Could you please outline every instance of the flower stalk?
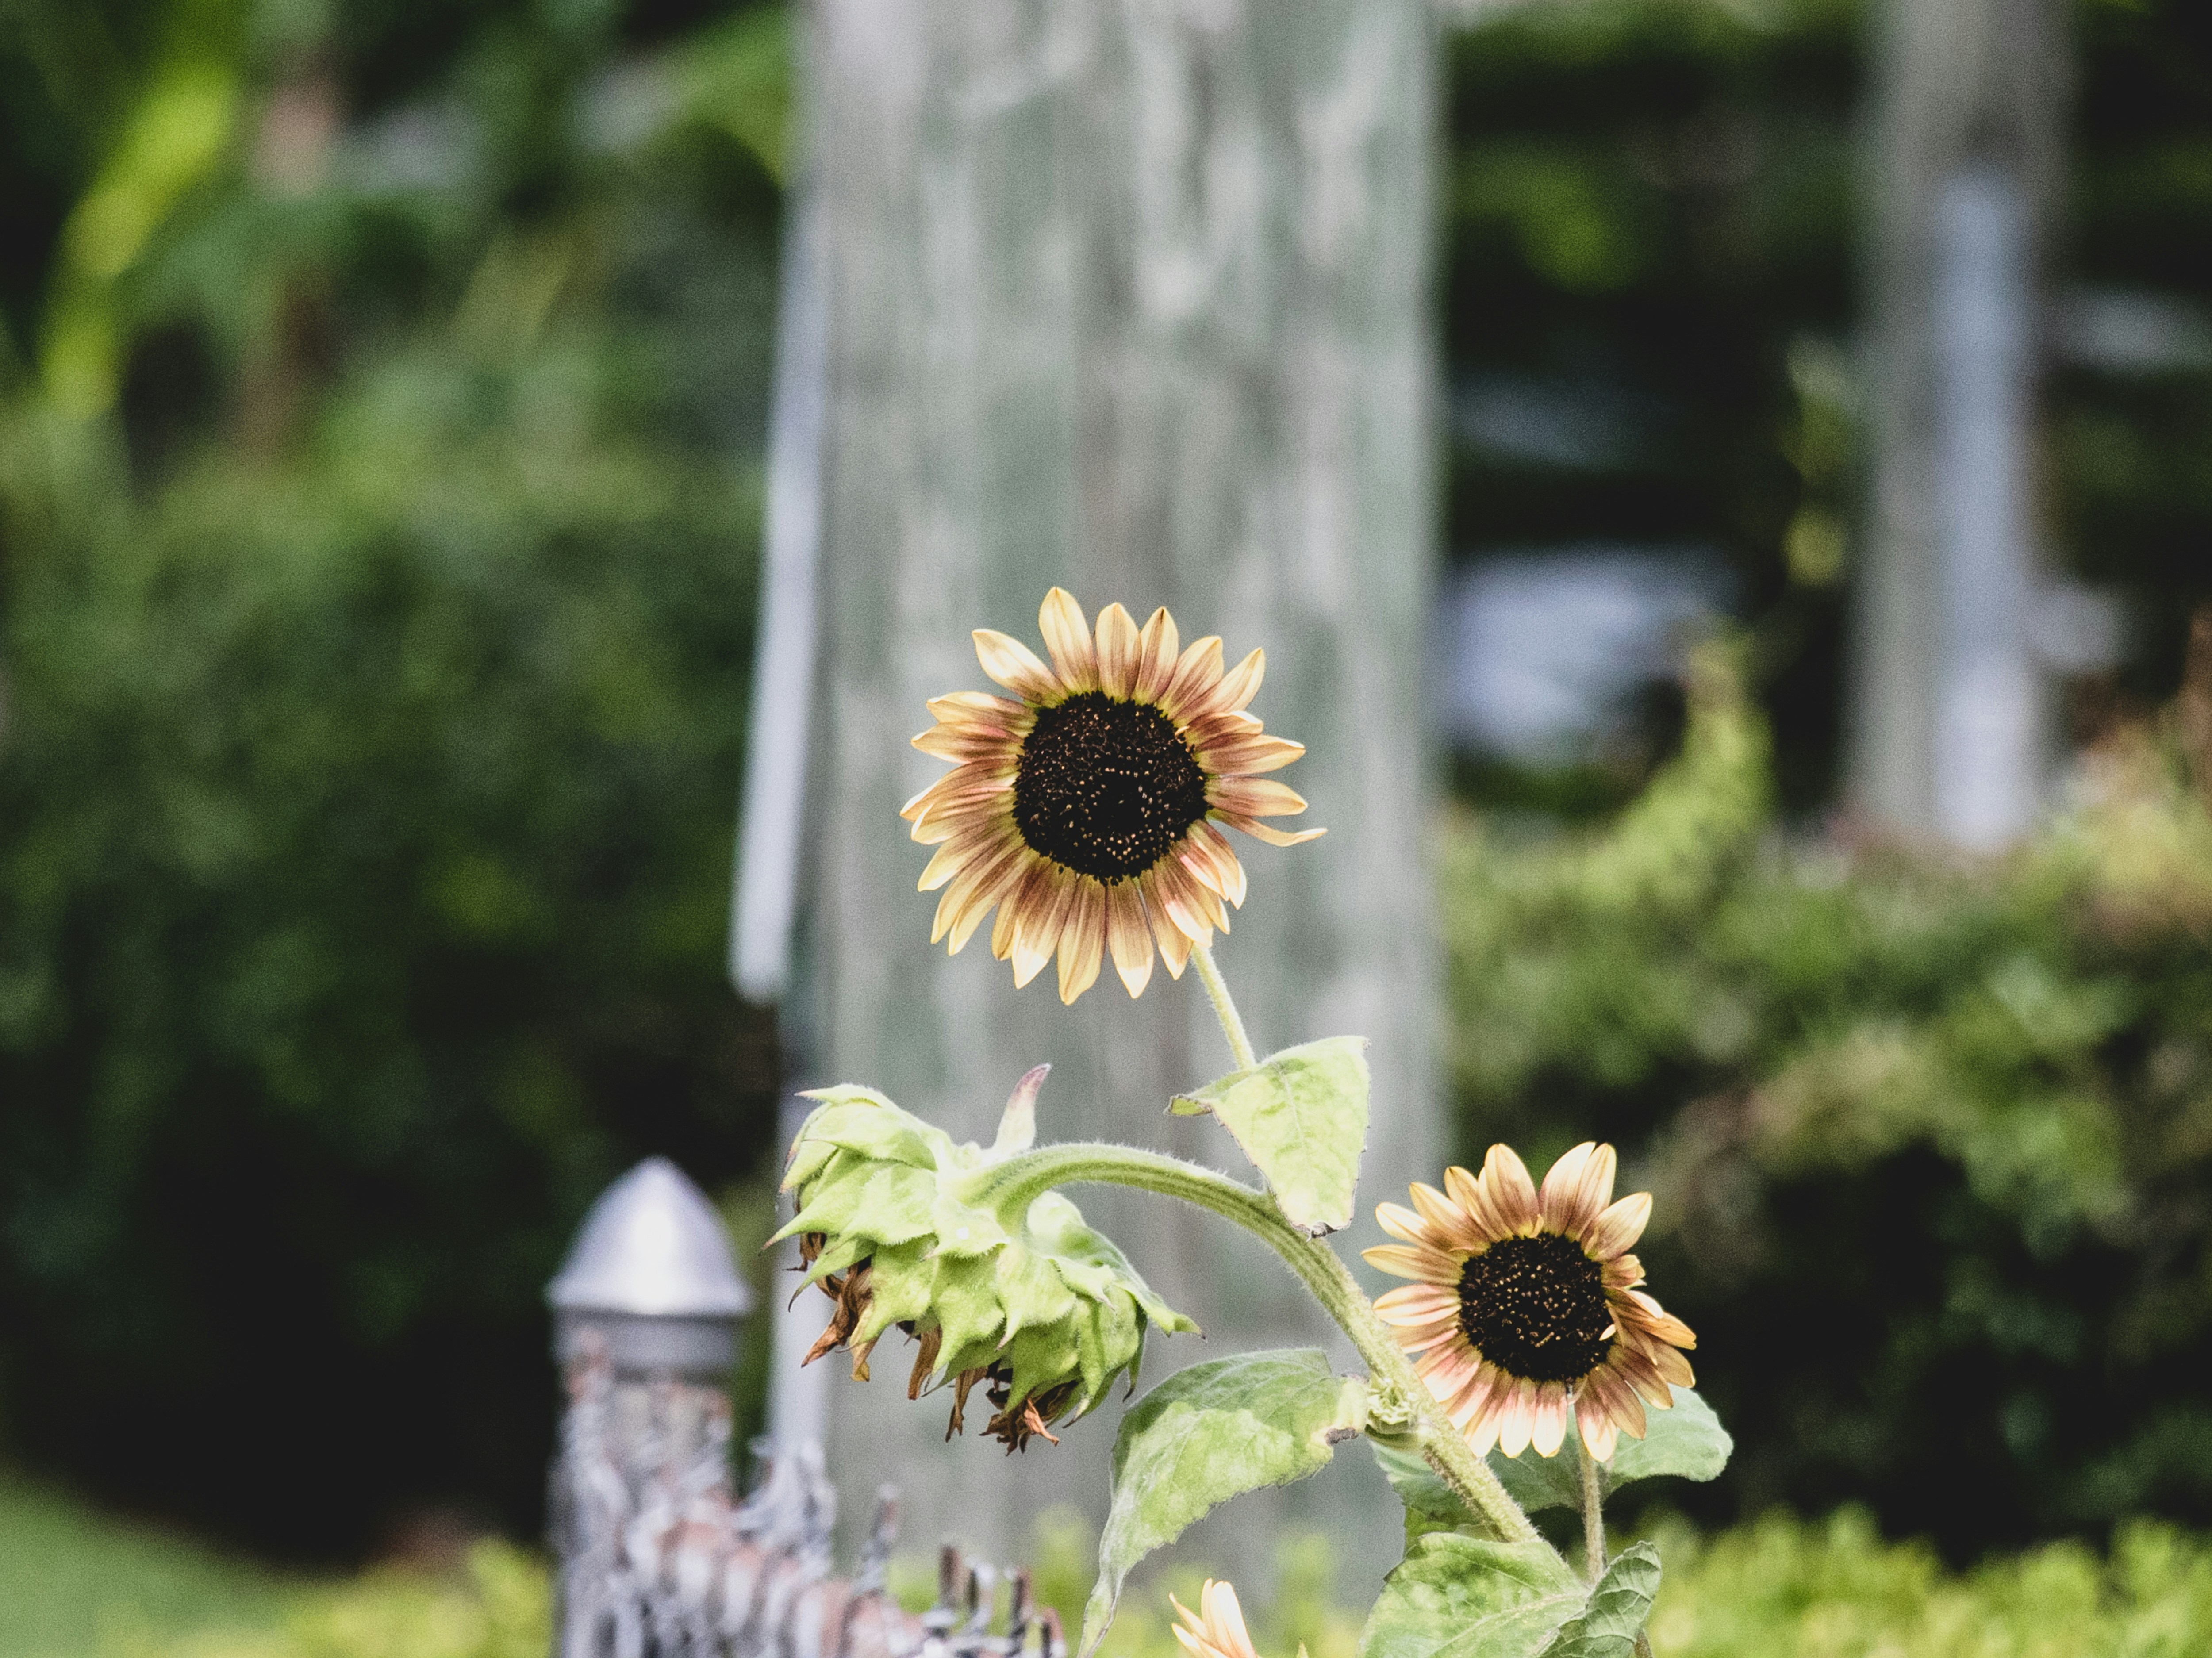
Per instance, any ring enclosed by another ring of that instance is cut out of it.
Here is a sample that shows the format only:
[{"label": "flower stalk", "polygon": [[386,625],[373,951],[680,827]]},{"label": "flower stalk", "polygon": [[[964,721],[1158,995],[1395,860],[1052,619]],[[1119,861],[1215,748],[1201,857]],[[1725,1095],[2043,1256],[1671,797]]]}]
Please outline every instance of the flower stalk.
[{"label": "flower stalk", "polygon": [[1583,1521],[1586,1571],[1593,1585],[1603,1576],[1607,1564],[1607,1551],[1602,1512],[1602,1495],[1600,1486],[1596,1461],[1589,1454],[1578,1432],[1571,1436],[1578,1466],[1582,1516]]},{"label": "flower stalk", "polygon": [[1199,943],[1192,946],[1192,960],[1227,1040],[1237,1070],[1249,1070],[1257,1064],[1257,1055],[1226,984],[1214,960],[1209,944]]}]

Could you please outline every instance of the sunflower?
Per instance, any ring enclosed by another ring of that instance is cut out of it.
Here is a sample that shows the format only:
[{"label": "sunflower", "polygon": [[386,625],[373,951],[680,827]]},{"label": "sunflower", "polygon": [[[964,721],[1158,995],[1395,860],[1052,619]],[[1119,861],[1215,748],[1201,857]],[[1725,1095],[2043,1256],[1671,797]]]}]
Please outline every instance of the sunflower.
[{"label": "sunflower", "polygon": [[1404,1244],[1367,1249],[1364,1259],[1380,1270],[1416,1281],[1381,1296],[1375,1307],[1404,1349],[1420,1354],[1415,1370],[1480,1454],[1495,1443],[1510,1457],[1530,1445],[1549,1457],[1563,1444],[1570,1405],[1588,1452],[1601,1461],[1611,1458],[1620,1431],[1644,1436],[1644,1403],[1669,1408],[1672,1388],[1693,1385],[1692,1368],[1678,1350],[1695,1347],[1694,1333],[1639,1288],[1644,1271],[1631,1249],[1648,1223],[1652,1201],[1647,1193],[1610,1202],[1617,1162],[1613,1148],[1585,1142],[1561,1156],[1537,1189],[1519,1157],[1505,1145],[1492,1145],[1479,1177],[1455,1166],[1445,1173],[1445,1193],[1420,1183],[1410,1187],[1414,1208],[1380,1205],[1377,1221]]},{"label": "sunflower", "polygon": [[1232,1584],[1209,1579],[1205,1582],[1200,1596],[1200,1611],[1195,1613],[1170,1594],[1170,1600],[1182,1622],[1172,1628],[1174,1635],[1190,1658],[1258,1658]]},{"label": "sunflower", "polygon": [[1282,847],[1315,838],[1323,831],[1283,832],[1259,820],[1306,809],[1298,793],[1261,775],[1297,760],[1304,745],[1265,733],[1261,721],[1244,711],[1265,672],[1260,649],[1224,673],[1220,639],[1211,635],[1182,648],[1170,613],[1157,609],[1141,629],[1118,603],[1100,611],[1094,632],[1073,596],[1054,587],[1039,610],[1050,666],[1013,637],[985,629],[973,634],[982,670],[1019,699],[958,691],[928,702],[938,725],[913,739],[915,747],[957,765],[902,808],[915,841],[939,847],[918,883],[923,892],[944,887],[931,935],[957,954],[995,905],[992,954],[1012,961],[1016,986],[1024,986],[1057,954],[1060,999],[1070,1004],[1095,981],[1107,952],[1133,999],[1149,981],[1155,950],[1178,978],[1193,948],[1230,929],[1224,904],[1241,907],[1247,884],[1242,865],[1216,822]]}]

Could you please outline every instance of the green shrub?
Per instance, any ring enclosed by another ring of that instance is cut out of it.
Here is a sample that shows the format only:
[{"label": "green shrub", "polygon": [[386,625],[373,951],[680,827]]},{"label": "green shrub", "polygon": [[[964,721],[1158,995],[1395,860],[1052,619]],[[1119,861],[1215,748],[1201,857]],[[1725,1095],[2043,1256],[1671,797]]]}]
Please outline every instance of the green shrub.
[{"label": "green shrub", "polygon": [[1884,1545],[1864,1511],[1846,1508],[1824,1523],[1800,1522],[1779,1513],[1705,1540],[1685,1527],[1662,1528],[1659,1535],[1666,1574],[1650,1633],[1656,1658],[2186,1658],[2212,1647],[2212,1545],[2170,1527],[2142,1521],[2122,1527],[2107,1557],[2070,1541],[1990,1559],[1962,1576],[1947,1575],[1934,1551],[1922,1543]]}]

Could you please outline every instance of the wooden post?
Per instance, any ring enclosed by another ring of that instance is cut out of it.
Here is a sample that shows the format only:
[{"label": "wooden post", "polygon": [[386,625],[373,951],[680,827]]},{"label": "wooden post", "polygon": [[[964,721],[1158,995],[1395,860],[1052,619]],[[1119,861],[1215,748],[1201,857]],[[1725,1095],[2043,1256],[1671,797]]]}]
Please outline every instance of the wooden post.
[{"label": "wooden post", "polygon": [[2033,417],[2039,267],[2057,184],[2064,66],[2064,17],[2055,0],[1886,0],[1881,9],[1868,170],[1866,389],[1872,465],[1867,533],[1858,579],[1850,788],[1854,808],[1875,824],[1985,848],[2025,829],[2036,807],[2047,738],[2031,616],[2039,592]]},{"label": "wooden post", "polygon": [[[1376,1092],[1362,1208],[1437,1173],[1433,926],[1425,851],[1431,800],[1420,727],[1431,576],[1431,29],[1415,0],[815,0],[807,54],[826,328],[818,661],[799,960],[815,1075],[874,1084],[963,1137],[988,1139],[1015,1079],[1040,1060],[1055,1066],[1039,1106],[1042,1138],[1107,1137],[1163,1146],[1246,1173],[1211,1121],[1164,1117],[1168,1096],[1230,1067],[1194,974],[1130,1002],[1110,975],[1071,1010],[1044,978],[1018,993],[981,938],[951,962],[927,943],[932,901],[915,890],[927,852],[908,841],[896,809],[942,767],[908,747],[932,694],[984,687],[969,630],[987,624],[1035,641],[1037,604],[1056,582],[1086,605],[1170,606],[1183,632],[1269,653],[1257,712],[1311,750],[1288,774],[1329,835],[1295,851],[1249,846],[1250,897],[1217,952],[1262,1050],[1340,1031],[1370,1035]],[[878,1352],[873,1383],[830,1383],[828,1443],[849,1518],[884,1479],[906,1488],[913,1537],[957,1536],[1000,1557],[1019,1552],[1037,1509],[1071,1500],[1102,1515],[1113,1415],[1012,1459],[982,1442],[944,1448],[945,1405],[907,1402],[895,1337]],[[1075,1193],[1162,1292],[1207,1329],[1155,1349],[1148,1376],[1225,1351],[1326,1340],[1329,1333],[1276,1262],[1209,1217],[1121,1192]],[[1328,1499],[1370,1492],[1345,1540],[1358,1569],[1385,1566],[1397,1552],[1397,1513],[1369,1468],[1347,1467],[1318,1482]],[[1244,1509],[1206,1545],[1224,1564],[1272,1569],[1269,1510]],[[1345,1247],[1376,1241],[1364,1220]]]}]

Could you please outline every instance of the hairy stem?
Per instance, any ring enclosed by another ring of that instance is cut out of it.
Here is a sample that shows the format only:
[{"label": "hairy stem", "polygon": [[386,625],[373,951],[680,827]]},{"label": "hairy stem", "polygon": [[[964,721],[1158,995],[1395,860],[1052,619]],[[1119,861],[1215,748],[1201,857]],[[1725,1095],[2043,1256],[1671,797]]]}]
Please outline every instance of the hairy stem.
[{"label": "hairy stem", "polygon": [[1436,1402],[1341,1260],[1324,1242],[1307,1236],[1285,1221],[1267,1196],[1204,1167],[1147,1150],[1095,1142],[1042,1147],[979,1170],[960,1193],[963,1200],[989,1206],[1010,1224],[1018,1224],[1030,1203],[1049,1188],[1073,1183],[1102,1183],[1131,1187],[1182,1199],[1223,1216],[1262,1239],[1276,1252],[1346,1334],[1370,1369],[1370,1379],[1394,1393],[1415,1417],[1421,1455],[1500,1540],[1517,1543],[1540,1540],[1540,1534]]},{"label": "hairy stem", "polygon": [[1257,1063],[1255,1052],[1227,986],[1214,961],[1209,944],[1195,943],[1192,948],[1192,959],[1225,1035],[1237,1070],[1249,1069]]},{"label": "hairy stem", "polygon": [[1578,1422],[1571,1424],[1569,1434],[1579,1469],[1582,1517],[1583,1523],[1587,1576],[1594,1584],[1602,1576],[1607,1564],[1607,1552],[1597,1466],[1581,1438]]}]

